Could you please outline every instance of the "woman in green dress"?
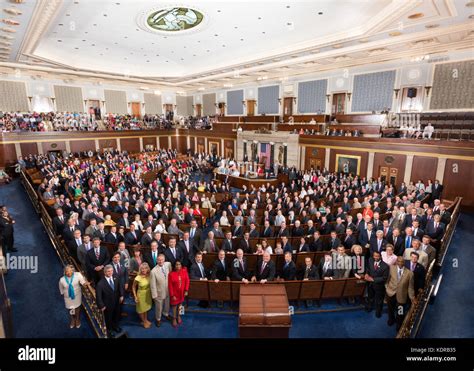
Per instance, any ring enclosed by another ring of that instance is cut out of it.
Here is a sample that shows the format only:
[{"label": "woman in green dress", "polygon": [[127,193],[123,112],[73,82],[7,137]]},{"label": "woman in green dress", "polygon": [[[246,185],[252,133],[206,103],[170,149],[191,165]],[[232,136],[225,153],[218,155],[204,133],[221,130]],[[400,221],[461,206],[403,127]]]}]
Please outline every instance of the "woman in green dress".
[{"label": "woman in green dress", "polygon": [[147,315],[152,306],[152,299],[151,295],[149,275],[150,275],[150,266],[146,263],[142,263],[139,268],[139,272],[136,277],[134,281],[132,289],[136,304],[136,310],[141,320],[141,324],[142,324],[144,328],[150,328],[152,323],[148,320]]}]

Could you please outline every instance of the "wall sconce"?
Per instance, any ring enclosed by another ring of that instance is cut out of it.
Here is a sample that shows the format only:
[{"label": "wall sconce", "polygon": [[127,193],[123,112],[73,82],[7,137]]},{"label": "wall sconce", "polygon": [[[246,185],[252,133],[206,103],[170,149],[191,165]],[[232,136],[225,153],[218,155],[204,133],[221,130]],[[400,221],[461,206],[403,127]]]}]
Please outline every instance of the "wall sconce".
[{"label": "wall sconce", "polygon": [[350,92],[348,92],[347,95],[349,102],[351,99],[351,97],[352,93]]},{"label": "wall sconce", "polygon": [[297,97],[292,97],[293,99],[293,103],[295,103],[296,105]]},{"label": "wall sconce", "polygon": [[104,99],[102,102],[101,100],[102,105],[105,105],[106,101]]},{"label": "wall sconce", "polygon": [[431,86],[425,86],[425,90],[427,97],[429,96],[431,88],[433,87]]},{"label": "wall sconce", "polygon": [[53,103],[53,105],[56,99],[55,97],[52,97],[50,98]]},{"label": "wall sconce", "polygon": [[328,94],[326,95],[327,101],[329,104],[330,96],[332,95]]},{"label": "wall sconce", "polygon": [[398,95],[400,90],[398,87],[397,89],[393,89],[395,94],[395,99],[398,99]]},{"label": "wall sconce", "polygon": [[176,103],[174,106],[173,104],[175,110],[177,107]]},{"label": "wall sconce", "polygon": [[128,107],[131,107],[131,102],[129,102],[127,103]]},{"label": "wall sconce", "polygon": [[214,105],[217,109],[218,108],[218,104],[216,103],[214,103]]},{"label": "wall sconce", "polygon": [[242,102],[243,107],[244,106],[246,105],[246,101],[244,99]]},{"label": "wall sconce", "polygon": [[282,99],[280,98],[278,98],[278,101],[281,106]]},{"label": "wall sconce", "polygon": [[31,105],[32,101],[32,96],[29,96],[27,97]]}]

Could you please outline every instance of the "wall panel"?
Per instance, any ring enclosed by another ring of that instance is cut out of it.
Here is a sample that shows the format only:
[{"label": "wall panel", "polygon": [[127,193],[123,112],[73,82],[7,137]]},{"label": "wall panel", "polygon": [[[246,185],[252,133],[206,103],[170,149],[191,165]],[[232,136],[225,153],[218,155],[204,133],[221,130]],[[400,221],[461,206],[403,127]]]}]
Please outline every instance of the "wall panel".
[{"label": "wall panel", "polygon": [[474,178],[474,161],[456,160],[448,159],[446,163],[443,185],[445,187],[441,198],[453,200],[458,196],[464,196],[463,205],[474,207],[474,182],[472,181]]},{"label": "wall panel", "polygon": [[120,141],[121,150],[124,150],[130,152],[139,152],[140,150],[140,143],[139,138],[121,138]]},{"label": "wall panel", "polygon": [[39,154],[38,153],[38,147],[36,142],[30,143],[32,142],[27,142],[23,143],[20,143],[20,145],[21,151],[23,156],[26,156],[30,154],[35,155]]},{"label": "wall panel", "polygon": [[412,171],[410,179],[415,183],[420,179],[426,184],[428,179],[434,180],[435,179],[438,160],[437,158],[429,157],[415,156],[413,162]]},{"label": "wall panel", "polygon": [[378,178],[380,174],[380,167],[396,168],[398,170],[396,186],[399,187],[404,180],[406,163],[406,155],[395,154],[389,153],[375,153],[374,156],[373,177]]},{"label": "wall panel", "polygon": [[93,140],[79,140],[75,141],[70,141],[70,147],[72,152],[79,152],[88,151],[90,150],[95,151],[95,141]]}]

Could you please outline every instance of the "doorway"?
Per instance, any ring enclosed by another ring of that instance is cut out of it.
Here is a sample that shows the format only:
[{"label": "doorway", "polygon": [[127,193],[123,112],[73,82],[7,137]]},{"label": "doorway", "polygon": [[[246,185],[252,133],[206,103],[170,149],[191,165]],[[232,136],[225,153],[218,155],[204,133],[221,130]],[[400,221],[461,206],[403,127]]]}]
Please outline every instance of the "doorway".
[{"label": "doorway", "polygon": [[379,170],[379,176],[383,182],[385,182],[394,186],[397,184],[398,170],[397,168],[389,167],[385,166],[381,166]]},{"label": "doorway", "polygon": [[100,120],[101,118],[100,100],[88,100],[89,114],[97,120]]},{"label": "doorway", "polygon": [[283,115],[286,116],[292,116],[293,114],[293,104],[294,98],[292,97],[285,97],[284,100],[283,111]]},{"label": "doorway", "polygon": [[171,121],[173,121],[174,112],[173,111],[173,104],[164,104],[163,106],[166,120]]},{"label": "doorway", "polygon": [[401,112],[405,112],[422,111],[423,107],[422,106],[422,101],[423,97],[422,96],[423,90],[421,86],[414,86],[410,87],[404,87],[402,91],[401,106]]},{"label": "doorway", "polygon": [[132,102],[131,104],[132,116],[136,117],[137,118],[141,118],[141,103],[139,102]]},{"label": "doorway", "polygon": [[310,157],[309,159],[309,163],[307,166],[307,170],[313,169],[318,170],[322,170],[322,161],[320,158]]},{"label": "doorway", "polygon": [[197,117],[201,117],[202,115],[202,104],[196,104],[195,107],[195,114]]},{"label": "doorway", "polygon": [[247,100],[247,116],[254,116],[255,114],[255,109],[256,101],[254,100]]},{"label": "doorway", "polygon": [[332,112],[331,110],[332,115],[343,114],[345,113],[345,107],[346,93],[335,93],[334,95],[333,93],[332,106]]}]

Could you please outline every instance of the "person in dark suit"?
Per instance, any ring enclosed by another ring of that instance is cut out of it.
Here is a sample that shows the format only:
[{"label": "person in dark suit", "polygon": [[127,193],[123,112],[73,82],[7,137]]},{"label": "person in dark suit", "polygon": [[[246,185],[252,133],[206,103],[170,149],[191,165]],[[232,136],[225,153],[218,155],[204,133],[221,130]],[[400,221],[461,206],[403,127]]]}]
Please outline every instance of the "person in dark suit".
[{"label": "person in dark suit", "polygon": [[435,214],[432,221],[428,222],[427,224],[425,233],[432,239],[435,240],[439,240],[443,237],[444,233],[445,226],[444,223],[441,223],[441,217],[439,214]]},{"label": "person in dark suit", "polygon": [[310,251],[313,252],[319,251],[323,251],[323,243],[320,237],[320,235],[319,231],[315,231],[313,234],[313,239],[309,245]]},{"label": "person in dark suit", "polygon": [[392,235],[387,238],[387,242],[395,247],[394,248],[394,254],[397,256],[402,256],[404,252],[405,248],[404,243],[404,239],[400,234],[400,229],[398,228],[394,228],[396,229],[393,229]]},{"label": "person in dark suit", "polygon": [[322,279],[326,280],[333,279],[334,275],[334,271],[332,261],[332,257],[330,252],[326,252],[323,259],[322,258],[320,262],[318,268],[319,277]]},{"label": "person in dark suit", "polygon": [[293,229],[291,233],[292,237],[300,237],[305,236],[305,231],[301,224],[299,220],[296,220],[294,224],[294,225]]},{"label": "person in dark suit", "polygon": [[257,269],[256,274],[252,277],[252,281],[257,281],[261,283],[265,283],[268,281],[273,281],[275,277],[276,272],[275,263],[271,260],[271,256],[268,252],[264,252],[262,260],[257,263]]},{"label": "person in dark suit", "polygon": [[259,232],[257,228],[256,227],[255,223],[251,223],[250,226],[249,232],[249,236],[252,238],[258,238],[259,236]]},{"label": "person in dark suit", "polygon": [[245,234],[244,233],[242,226],[241,226],[239,221],[235,221],[235,225],[231,229],[233,237],[241,237]]},{"label": "person in dark suit", "polygon": [[270,238],[274,236],[274,233],[272,227],[271,228],[270,223],[267,219],[264,223],[262,237],[266,238]]},{"label": "person in dark suit", "polygon": [[245,257],[244,256],[243,250],[239,248],[236,253],[236,259],[234,259],[232,267],[232,279],[237,281],[241,281],[248,284],[253,275],[253,272],[249,268]]},{"label": "person in dark suit", "polygon": [[321,219],[322,223],[321,224],[319,227],[319,231],[321,235],[326,235],[330,233],[331,227],[329,223],[328,224],[327,219],[324,215]]},{"label": "person in dark suit", "polygon": [[154,238],[152,234],[152,230],[151,226],[148,226],[145,231],[145,233],[141,236],[140,240],[140,244],[144,247],[149,248],[151,243],[152,242]]},{"label": "person in dark suit", "polygon": [[120,307],[124,297],[124,288],[120,283],[119,279],[113,276],[114,269],[112,265],[106,265],[104,268],[104,277],[96,284],[96,300],[99,310],[103,311],[107,330],[109,336],[114,337],[114,332],[118,333],[122,331],[119,326],[120,314],[121,314]]},{"label": "person in dark suit", "polygon": [[203,257],[201,252],[197,252],[194,258],[194,261],[191,266],[189,274],[190,278],[190,279],[197,280],[207,280],[208,278],[209,273],[207,269],[203,266],[202,259]]},{"label": "person in dark suit", "polygon": [[330,239],[328,239],[326,246],[326,250],[333,250],[337,249],[337,247],[341,245],[341,241],[340,240],[337,236],[336,231],[331,231],[330,234]]},{"label": "person in dark suit", "polygon": [[0,239],[3,244],[4,252],[15,252],[19,251],[14,247],[14,227],[15,221],[10,216],[8,212],[5,207],[5,209],[0,211]]},{"label": "person in dark suit", "polygon": [[305,260],[305,265],[301,271],[300,272],[300,279],[303,280],[315,280],[319,279],[319,273],[317,268],[313,265],[312,260],[310,257],[306,257]]},{"label": "person in dark suit", "polygon": [[118,279],[120,283],[123,287],[124,288],[124,292],[126,292],[128,288],[128,285],[129,277],[127,268],[121,262],[121,253],[119,252],[115,252],[112,257],[112,261],[111,264],[113,267],[113,274],[114,278],[118,278]]},{"label": "person in dark suit", "polygon": [[364,278],[367,283],[368,291],[368,299],[366,309],[368,312],[372,311],[375,303],[376,317],[379,318],[382,316],[383,303],[385,296],[385,285],[388,279],[389,273],[389,267],[381,258],[381,253],[378,251],[373,251],[371,259],[369,257],[365,278]]},{"label": "person in dark suit", "polygon": [[439,182],[439,180],[435,180],[435,181],[432,187],[432,191],[431,196],[432,200],[439,199],[441,199],[441,195],[443,191],[443,184],[442,186]]},{"label": "person in dark suit", "polygon": [[56,235],[60,235],[63,231],[66,225],[66,219],[64,215],[63,216],[63,212],[62,208],[58,208],[57,210],[56,208],[56,216],[52,219],[54,229],[56,234]]},{"label": "person in dark suit", "polygon": [[86,255],[86,265],[89,277],[90,277],[96,285],[99,282],[103,268],[110,262],[110,256],[108,250],[99,243],[101,243],[100,238],[94,236],[93,241],[93,248],[88,251]]},{"label": "person in dark suit", "polygon": [[297,247],[297,252],[310,252],[310,250],[309,246],[306,242],[305,237],[300,237],[300,242],[298,246]]},{"label": "person in dark suit", "polygon": [[252,253],[252,249],[250,245],[250,236],[249,232],[245,232],[244,236],[240,242],[240,244],[239,246],[244,252],[245,253],[249,254]]},{"label": "person in dark suit", "polygon": [[351,249],[353,245],[355,245],[357,241],[356,240],[355,236],[353,235],[353,231],[350,227],[346,228],[346,235],[343,240],[342,243],[346,250],[347,249]]},{"label": "person in dark suit", "polygon": [[276,237],[290,237],[290,231],[288,227],[286,226],[286,222],[283,221],[281,224],[280,228],[276,234]]},{"label": "person in dark suit", "polygon": [[224,281],[229,281],[230,279],[231,271],[229,267],[227,265],[225,259],[226,252],[222,249],[221,249],[218,254],[218,259],[215,260],[212,267],[211,275],[211,279],[215,281],[215,282]]},{"label": "person in dark suit", "polygon": [[383,231],[381,230],[377,230],[376,235],[376,239],[372,240],[369,242],[370,248],[370,253],[371,255],[374,251],[378,251],[380,253],[385,250],[387,242],[383,237]]},{"label": "person in dark suit", "polygon": [[158,257],[160,254],[157,241],[152,241],[150,245],[150,251],[144,253],[144,261],[149,264],[150,269],[152,269],[157,265]]},{"label": "person in dark suit", "polygon": [[104,242],[109,243],[116,245],[120,242],[119,239],[119,237],[117,233],[117,228],[116,226],[112,226],[109,233],[107,233],[105,237]]},{"label": "person in dark suit", "polygon": [[413,236],[415,238],[421,239],[425,233],[420,227],[420,222],[419,220],[415,220],[412,224]]},{"label": "person in dark suit", "polygon": [[223,250],[227,253],[229,253],[233,252],[233,246],[232,237],[232,233],[229,231],[227,231],[225,235],[225,238],[222,243],[221,248]]},{"label": "person in dark suit", "polygon": [[201,247],[201,238],[202,232],[200,228],[198,228],[196,220],[192,220],[190,224],[190,228],[189,233],[191,242],[193,246]]},{"label": "person in dark suit", "polygon": [[423,265],[418,263],[419,255],[417,252],[413,251],[410,254],[410,261],[405,261],[405,267],[412,271],[414,276],[414,285],[415,295],[424,290],[425,284],[426,270]]},{"label": "person in dark suit", "polygon": [[182,254],[181,250],[177,248],[176,244],[176,239],[175,237],[171,237],[168,241],[168,246],[165,250],[164,253],[166,261],[170,262],[173,267],[176,261],[177,260],[182,261]]},{"label": "person in dark suit", "polygon": [[293,252],[293,248],[288,239],[288,237],[284,236],[282,237],[281,238],[281,243],[283,250],[284,253],[288,251],[289,252]]},{"label": "person in dark suit", "polygon": [[364,229],[359,232],[359,243],[362,247],[366,247],[370,242],[372,240],[376,239],[376,234],[374,230],[373,229],[373,224],[371,223],[367,223],[367,229],[364,230]]},{"label": "person in dark suit", "polygon": [[183,234],[183,238],[178,242],[178,248],[180,249],[182,257],[182,262],[184,266],[188,268],[188,270],[189,270],[194,259],[195,250],[190,239],[189,235],[189,231],[185,231]]},{"label": "person in dark suit", "polygon": [[131,223],[130,223],[129,219],[128,212],[124,212],[122,215],[122,217],[118,219],[117,224],[118,226],[122,226],[126,229],[130,228]]},{"label": "person in dark suit", "polygon": [[[74,220],[70,219],[70,221],[69,219],[66,226],[63,230],[61,234],[66,244],[73,240],[74,238],[74,232],[77,228],[78,229],[74,223]],[[1,219],[0,217],[0,221],[1,223]]]},{"label": "person in dark suit", "polygon": [[296,274],[297,272],[295,263],[292,260],[292,253],[290,252],[286,252],[284,256],[285,262],[283,265],[282,269],[278,274],[278,278],[276,279],[283,281],[288,281],[295,280],[296,278]]},{"label": "person in dark suit", "polygon": [[130,227],[130,231],[125,234],[125,243],[128,245],[136,245],[140,243],[141,237],[140,233],[136,228],[134,224],[131,224]]}]

